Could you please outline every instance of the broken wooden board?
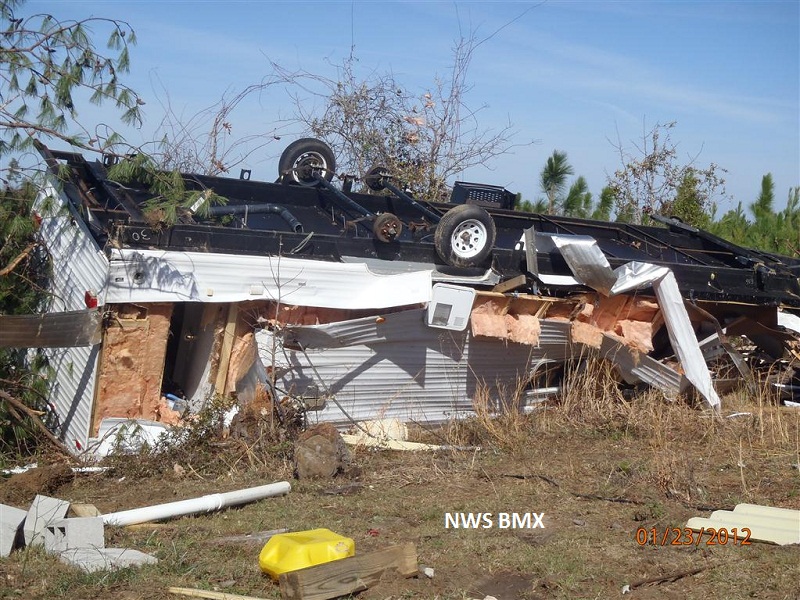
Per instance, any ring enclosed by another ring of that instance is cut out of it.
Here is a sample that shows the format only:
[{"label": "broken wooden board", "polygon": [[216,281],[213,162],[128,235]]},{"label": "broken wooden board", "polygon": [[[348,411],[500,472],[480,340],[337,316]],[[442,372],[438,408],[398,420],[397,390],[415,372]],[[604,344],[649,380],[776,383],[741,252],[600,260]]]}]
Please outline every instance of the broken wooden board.
[{"label": "broken wooden board", "polygon": [[200,598],[204,598],[212,600],[265,600],[265,598],[240,595],[236,594],[203,590],[194,588],[170,587],[166,590],[172,594],[181,595]]},{"label": "broken wooden board", "polygon": [[416,575],[418,571],[416,550],[413,542],[381,550],[363,554],[279,575],[279,581],[282,598],[289,600],[325,600],[362,591],[379,582],[387,571],[394,570],[402,576],[407,578]]},{"label": "broken wooden board", "polygon": [[410,451],[425,450],[442,450],[446,448],[445,446],[428,444],[424,443],[389,439],[382,439],[363,435],[349,434],[341,434],[341,438],[346,444],[359,446],[374,447],[392,450],[406,450]]}]

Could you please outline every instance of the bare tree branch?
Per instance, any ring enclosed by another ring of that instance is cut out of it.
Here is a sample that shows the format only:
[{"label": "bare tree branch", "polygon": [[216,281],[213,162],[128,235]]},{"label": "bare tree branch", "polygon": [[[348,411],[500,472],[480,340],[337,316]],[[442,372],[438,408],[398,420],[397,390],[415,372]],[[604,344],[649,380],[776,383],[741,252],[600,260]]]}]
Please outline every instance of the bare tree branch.
[{"label": "bare tree branch", "polygon": [[66,447],[53,433],[49,431],[41,421],[37,412],[32,409],[20,401],[4,391],[0,390],[0,399],[4,400],[12,407],[28,416],[37,428],[58,451],[69,456],[69,452]]},{"label": "bare tree branch", "polygon": [[615,195],[615,208],[618,218],[640,224],[643,216],[652,213],[669,214],[678,194],[678,190],[689,174],[696,179],[696,201],[702,205],[697,208],[708,213],[712,212],[714,195],[725,195],[723,174],[725,170],[713,163],[704,168],[696,165],[700,153],[689,156],[687,162],[682,162],[678,153],[678,144],[672,141],[671,132],[676,126],[675,122],[657,123],[648,130],[644,122],[641,139],[632,143],[633,151],[626,149],[620,139],[612,143],[620,158],[621,166],[609,178],[609,184]]},{"label": "bare tree branch", "polygon": [[302,70],[291,71],[271,60],[271,66],[277,80],[288,86],[297,121],[313,136],[323,139],[333,149],[340,167],[351,175],[362,176],[373,167],[381,166],[416,193],[432,199],[447,198],[449,180],[469,167],[486,163],[515,147],[511,142],[514,132],[510,123],[494,131],[480,126],[479,115],[487,105],[471,108],[464,98],[470,90],[468,72],[476,47],[489,38],[478,41],[473,34],[455,41],[452,62],[447,77],[436,77],[427,92],[419,93],[409,91],[390,73],[372,72],[364,76],[357,73],[358,60],[353,51],[341,64],[333,65],[337,75],[330,77]]},{"label": "bare tree branch", "polygon": [[37,245],[37,242],[31,243],[21,252],[14,258],[4,267],[0,271],[0,276],[5,276],[12,272],[20,262],[26,258],[30,253]]},{"label": "bare tree branch", "polygon": [[165,90],[162,104],[165,114],[154,137],[161,137],[157,150],[150,153],[162,169],[215,175],[228,172],[245,161],[250,156],[280,138],[281,126],[276,126],[266,131],[236,136],[232,118],[233,113],[247,100],[264,92],[276,83],[270,79],[249,86],[230,97],[226,94],[216,103],[187,118],[177,114],[170,102],[169,96]]}]

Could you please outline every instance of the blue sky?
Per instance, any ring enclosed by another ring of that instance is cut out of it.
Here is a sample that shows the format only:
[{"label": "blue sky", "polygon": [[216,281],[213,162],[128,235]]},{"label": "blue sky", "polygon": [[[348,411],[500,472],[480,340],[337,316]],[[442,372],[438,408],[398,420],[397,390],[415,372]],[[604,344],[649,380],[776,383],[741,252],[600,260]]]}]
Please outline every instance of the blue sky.
[{"label": "blue sky", "polygon": [[[462,179],[503,185],[531,200],[541,196],[537,182],[540,169],[554,149],[566,151],[577,175],[586,176],[591,192],[598,195],[608,175],[621,165],[614,143],[630,147],[655,123],[678,122],[671,135],[683,160],[705,166],[713,162],[726,169],[728,200],[719,203],[722,211],[741,201],[746,207],[758,195],[762,175],[773,172],[778,204],[783,206],[790,186],[800,185],[800,1],[710,2],[304,2],[157,0],[91,2],[78,0],[44,2],[29,0],[27,10],[48,11],[60,18],[111,17],[128,21],[137,33],[128,83],[144,97],[147,121],[141,131],[125,133],[134,144],[151,140],[161,119],[161,107],[167,98],[174,111],[191,115],[269,74],[269,59],[285,66],[333,77],[333,65],[347,56],[353,44],[363,73],[389,71],[410,90],[422,92],[449,69],[453,44],[461,32],[475,31],[480,39],[507,25],[478,49],[469,68],[469,106],[488,105],[480,114],[480,125],[496,129],[510,120],[516,132],[513,141],[521,145],[510,154],[464,174]],[[291,115],[293,105],[283,89],[274,89],[233,116],[233,135],[272,131],[278,118]],[[253,179],[274,180],[278,154],[300,132],[294,129],[247,160]],[[111,121],[105,111],[84,110],[82,118]]]}]

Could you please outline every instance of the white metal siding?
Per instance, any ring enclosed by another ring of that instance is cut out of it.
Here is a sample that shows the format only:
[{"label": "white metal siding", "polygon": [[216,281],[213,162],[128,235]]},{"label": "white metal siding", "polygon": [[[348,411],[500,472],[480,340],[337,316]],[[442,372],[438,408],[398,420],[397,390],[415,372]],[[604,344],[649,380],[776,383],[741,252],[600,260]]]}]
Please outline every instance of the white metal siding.
[{"label": "white metal siding", "polygon": [[[43,218],[40,231],[40,235],[52,257],[53,273],[50,291],[53,295],[48,310],[52,312],[85,309],[84,294],[88,289],[96,292],[101,303],[106,285],[108,269],[108,261],[91,236],[82,219],[74,214],[63,196],[51,185],[37,199],[36,209]],[[52,384],[50,399],[55,406],[61,425],[60,436],[70,448],[77,451],[85,447],[88,436],[94,393],[97,361],[100,345],[81,347],[47,350],[51,365],[55,371],[55,378]]]},{"label": "white metal siding", "polygon": [[[534,365],[541,360],[560,361],[570,354],[568,338],[569,322],[542,322],[542,334],[539,348],[487,338],[476,338],[467,333],[430,328],[424,324],[425,310],[410,310],[377,318],[366,318],[326,325],[288,328],[285,332],[286,347],[278,346],[275,358],[272,353],[273,335],[266,331],[257,332],[256,338],[262,362],[266,365],[275,364],[282,374],[277,386],[298,395],[308,395],[315,386],[322,392],[328,390],[333,393],[347,415],[328,399],[324,409],[310,414],[310,419],[345,424],[348,416],[356,420],[384,417],[396,417],[406,421],[441,422],[472,411],[475,394],[485,386],[496,408],[513,398],[517,384],[526,380]],[[292,349],[292,342],[300,342],[309,358],[300,350]]]},{"label": "white metal siding", "polygon": [[432,282],[430,270],[377,276],[363,264],[349,264],[271,256],[253,256],[211,253],[123,249],[112,251],[107,302],[185,302],[189,301],[225,303],[264,299],[275,300],[291,305],[349,309],[375,309],[424,303],[430,299]]}]

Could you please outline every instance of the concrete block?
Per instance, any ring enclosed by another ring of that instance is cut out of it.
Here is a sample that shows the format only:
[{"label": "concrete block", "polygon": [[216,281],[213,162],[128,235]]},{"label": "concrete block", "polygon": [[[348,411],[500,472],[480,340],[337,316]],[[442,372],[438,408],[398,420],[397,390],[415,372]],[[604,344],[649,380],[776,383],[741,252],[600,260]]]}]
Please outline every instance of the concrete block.
[{"label": "concrete block", "polygon": [[134,549],[114,548],[77,548],[64,551],[59,556],[62,562],[75,566],[87,572],[116,569],[158,563],[157,558]]},{"label": "concrete block", "polygon": [[21,533],[23,523],[27,515],[26,511],[6,505],[0,504],[0,557],[6,557],[10,555],[11,550],[22,543]]},{"label": "concrete block", "polygon": [[59,553],[69,549],[86,548],[104,548],[104,526],[102,517],[86,517],[84,518],[66,518],[53,521],[46,526],[45,533],[45,549],[51,553]]},{"label": "concrete block", "polygon": [[24,533],[24,541],[27,546],[36,545],[44,545],[46,526],[53,521],[64,518],[69,507],[69,502],[54,498],[42,495],[37,495],[27,513],[23,529]]}]

